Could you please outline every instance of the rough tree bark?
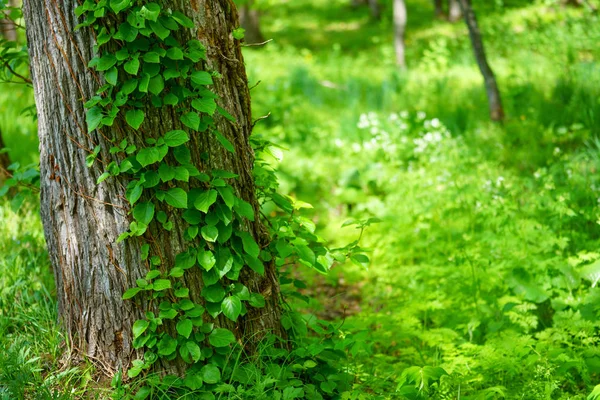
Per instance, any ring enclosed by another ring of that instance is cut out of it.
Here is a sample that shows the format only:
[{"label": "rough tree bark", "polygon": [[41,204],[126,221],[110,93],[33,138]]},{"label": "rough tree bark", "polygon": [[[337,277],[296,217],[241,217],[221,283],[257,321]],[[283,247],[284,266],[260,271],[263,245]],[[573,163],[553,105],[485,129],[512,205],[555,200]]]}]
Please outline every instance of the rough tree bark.
[{"label": "rough tree bark", "polygon": [[460,3],[460,0],[448,0],[448,20],[451,22],[456,22],[460,20],[461,20],[462,16],[463,16]]},{"label": "rough tree bark", "polygon": [[[14,21],[6,17],[0,19],[0,34],[3,38],[9,41],[17,41],[17,33]],[[18,7],[18,3],[17,0],[9,0],[8,5],[14,8]],[[7,17],[10,13],[10,10],[5,10],[4,12]]]},{"label": "rough tree bark", "polygon": [[[102,163],[111,162],[109,137],[126,138],[140,148],[144,146],[143,140],[131,131],[123,121],[116,121],[112,131],[87,133],[83,102],[91,97],[103,79],[86,67],[93,56],[93,36],[90,30],[73,31],[78,22],[73,11],[78,4],[77,0],[26,0],[24,10],[30,53],[30,59],[39,123],[42,221],[56,281],[60,317],[74,347],[103,366],[108,373],[126,365],[133,356],[131,326],[144,310],[120,298],[126,289],[135,286],[135,280],[145,275],[149,267],[141,260],[139,245],[133,239],[116,244],[117,236],[129,229],[128,204],[124,198],[125,179],[108,179],[98,186],[95,182],[103,170],[97,166],[86,168],[85,159],[90,150],[100,144]],[[236,153],[231,155],[210,135],[193,135],[189,145],[194,163],[200,170],[225,169],[240,175],[232,184],[240,196],[252,204],[257,217],[258,209],[252,175],[253,156],[248,141],[251,130],[250,96],[239,42],[230,34],[239,24],[237,12],[232,0],[163,0],[163,7],[180,11],[192,18],[198,28],[181,32],[183,42],[196,37],[207,46],[208,68],[218,71],[222,76],[213,86],[221,98],[220,105],[236,118],[236,124],[215,116],[217,129],[233,143]],[[249,313],[235,325],[223,317],[218,323],[248,341],[261,337],[260,333],[270,331],[281,336],[278,280],[273,265],[269,264],[263,277],[244,267],[239,280],[253,292],[262,293],[268,302],[262,310],[249,307]],[[164,269],[174,265],[175,255],[189,247],[183,238],[185,223],[178,213],[164,207],[174,225],[172,232],[165,232],[152,223],[146,235],[154,253],[162,256]],[[146,138],[156,138],[173,129],[185,129],[168,106],[160,109],[147,106],[145,120],[140,130]],[[186,271],[186,282],[192,301],[202,303],[200,293],[202,281],[199,267]],[[263,247],[269,239],[258,217],[246,227]]]},{"label": "rough tree bark", "polygon": [[254,2],[251,0],[249,0],[243,4],[239,11],[240,21],[241,27],[245,29],[245,41],[250,44],[263,43],[265,39],[260,28],[260,11],[252,7]]},{"label": "rough tree bark", "polygon": [[475,14],[471,6],[471,0],[460,0],[460,3],[468,29],[474,52],[478,65],[483,77],[489,105],[490,116],[493,121],[502,121],[505,117],[500,94],[494,74],[488,63],[481,35]]},{"label": "rough tree bark", "polygon": [[405,43],[404,39],[407,21],[407,12],[405,2],[404,0],[394,0],[393,7],[394,36],[394,42],[397,65],[401,68],[406,68],[405,53]]}]

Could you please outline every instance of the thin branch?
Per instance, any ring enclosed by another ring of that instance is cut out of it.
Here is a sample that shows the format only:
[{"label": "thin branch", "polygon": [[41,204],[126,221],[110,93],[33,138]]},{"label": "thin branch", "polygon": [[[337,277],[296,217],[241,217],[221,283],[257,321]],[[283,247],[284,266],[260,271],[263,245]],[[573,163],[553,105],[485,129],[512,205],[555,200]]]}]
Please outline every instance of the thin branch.
[{"label": "thin branch", "polygon": [[260,121],[269,118],[271,114],[271,112],[270,111],[267,115],[257,118],[252,124],[252,129],[254,129],[254,126]]},{"label": "thin branch", "polygon": [[248,47],[261,46],[267,44],[272,41],[274,40],[272,39],[270,39],[260,43],[247,44],[245,43],[240,45],[243,47]]},{"label": "thin branch", "polygon": [[31,79],[28,78],[18,73],[9,65],[8,61],[4,60],[4,66],[15,76],[21,79],[26,83],[31,85],[32,83]]}]

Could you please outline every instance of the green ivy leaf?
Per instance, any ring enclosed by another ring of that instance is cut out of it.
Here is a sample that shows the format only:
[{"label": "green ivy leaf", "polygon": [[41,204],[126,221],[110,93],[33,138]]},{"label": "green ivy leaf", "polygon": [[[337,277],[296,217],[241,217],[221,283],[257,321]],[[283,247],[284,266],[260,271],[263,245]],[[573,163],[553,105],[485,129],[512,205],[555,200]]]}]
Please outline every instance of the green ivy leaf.
[{"label": "green ivy leaf", "polygon": [[184,58],[183,52],[180,48],[176,47],[172,47],[167,50],[167,57],[172,60],[183,60]]},{"label": "green ivy leaf", "polygon": [[146,73],[144,73],[139,81],[138,90],[143,93],[147,93],[148,91],[148,87],[150,80],[150,75]]},{"label": "green ivy leaf", "polygon": [[254,221],[254,210],[251,204],[243,200],[238,198],[234,207],[234,210],[241,216],[246,218],[251,221]]},{"label": "green ivy leaf", "polygon": [[149,25],[151,29],[160,39],[164,41],[170,34],[170,30],[164,27],[164,25],[159,21],[153,22],[155,21],[151,21],[150,20]]},{"label": "green ivy leaf", "polygon": [[235,337],[233,333],[227,329],[221,328],[216,328],[209,336],[209,340],[210,344],[216,347],[225,347],[234,342],[235,342]]},{"label": "green ivy leaf", "polygon": [[147,63],[152,63],[156,64],[160,63],[160,56],[157,52],[153,51],[148,51],[150,52],[145,53],[143,57],[143,60]]},{"label": "green ivy leaf", "polygon": [[194,373],[187,373],[185,377],[183,382],[185,386],[193,391],[195,391],[201,388],[203,383],[202,378],[200,374]]},{"label": "green ivy leaf", "polygon": [[217,110],[219,113],[220,114],[227,119],[232,122],[236,122],[235,118],[225,109],[219,106],[217,106]]},{"label": "green ivy leaf", "polygon": [[191,104],[193,108],[202,113],[206,113],[210,115],[213,115],[217,107],[215,100],[212,98],[205,97],[201,97],[193,100]]},{"label": "green ivy leaf", "polygon": [[170,147],[176,147],[181,145],[189,141],[189,136],[185,131],[181,130],[174,130],[166,133],[164,137],[165,144]]},{"label": "green ivy leaf", "polygon": [[143,6],[139,12],[139,15],[148,20],[156,22],[158,19],[161,9],[159,5],[155,3],[148,3]]},{"label": "green ivy leaf", "polygon": [[140,150],[136,156],[136,160],[137,160],[143,168],[154,163],[158,162],[160,157],[157,147],[150,147],[148,148],[144,148]]},{"label": "green ivy leaf", "polygon": [[213,133],[217,139],[226,150],[233,154],[235,154],[235,149],[232,143],[224,136],[219,132],[215,130]]},{"label": "green ivy leaf", "polygon": [[187,208],[187,193],[183,189],[179,188],[173,188],[166,192],[165,201],[171,206],[175,208],[183,208],[183,209]]},{"label": "green ivy leaf", "polygon": [[146,276],[145,279],[149,281],[154,279],[160,276],[161,274],[162,273],[158,270],[154,269],[154,270],[149,271]]},{"label": "green ivy leaf", "polygon": [[177,348],[177,341],[167,334],[164,334],[164,335],[161,339],[157,344],[158,351],[158,355],[167,356],[168,356],[175,352]]},{"label": "green ivy leaf", "polygon": [[243,307],[239,298],[235,296],[229,296],[222,300],[221,309],[224,315],[231,320],[235,322],[239,316]]},{"label": "green ivy leaf", "polygon": [[132,25],[127,22],[124,22],[119,25],[118,30],[114,37],[116,39],[125,41],[129,43],[134,42],[137,37],[139,32],[137,28],[133,27]]},{"label": "green ivy leaf", "polygon": [[207,213],[210,206],[215,203],[218,194],[216,190],[210,190],[202,192],[197,198],[194,203],[194,206],[199,210],[205,213]]},{"label": "green ivy leaf", "polygon": [[176,266],[184,269],[188,269],[192,267],[196,264],[196,252],[193,248],[186,251],[180,252],[182,253],[177,254],[175,261]]},{"label": "green ivy leaf", "polygon": [[180,117],[181,122],[186,126],[191,129],[197,131],[199,130],[200,123],[200,119],[199,115],[195,112],[188,112]]},{"label": "green ivy leaf", "polygon": [[222,286],[218,283],[210,286],[205,286],[202,290],[201,294],[206,300],[210,302],[217,303],[221,301],[225,296],[225,292]]},{"label": "green ivy leaf", "polygon": [[145,332],[149,325],[149,321],[147,320],[137,320],[133,325],[132,331],[134,339],[138,337]]},{"label": "green ivy leaf", "polygon": [[142,110],[136,109],[132,110],[127,111],[126,116],[126,121],[133,129],[138,130],[145,118],[145,114]]},{"label": "green ivy leaf", "polygon": [[98,106],[94,106],[86,112],[86,121],[88,128],[88,133],[94,131],[100,124],[104,116],[102,109]]},{"label": "green ivy leaf", "polygon": [[164,90],[165,84],[162,75],[157,75],[149,80],[149,91],[153,94],[157,96]]},{"label": "green ivy leaf", "polygon": [[166,105],[176,106],[179,102],[179,98],[176,95],[172,93],[168,93],[163,99],[163,103]]},{"label": "green ivy leaf", "polygon": [[213,83],[212,77],[211,74],[205,71],[196,71],[192,73],[191,78],[192,82],[196,84],[197,85],[212,85]]},{"label": "green ivy leaf", "polygon": [[139,58],[138,57],[134,57],[133,59],[127,62],[123,65],[124,70],[128,73],[132,75],[137,75],[139,70],[140,64]]},{"label": "green ivy leaf", "polygon": [[198,210],[190,209],[189,209],[184,212],[183,216],[182,216],[184,220],[190,224],[195,225],[199,224],[202,220],[202,215]]},{"label": "green ivy leaf", "polygon": [[254,239],[250,234],[246,232],[241,231],[236,233],[242,240],[244,251],[251,256],[257,259],[260,253],[260,248],[257,244]]},{"label": "green ivy leaf", "polygon": [[129,7],[130,7],[131,1],[132,0],[110,0],[109,4],[111,9],[117,14],[121,11]]},{"label": "green ivy leaf", "polygon": [[117,63],[117,59],[115,55],[110,53],[107,53],[99,59],[98,64],[97,62],[96,69],[99,71],[106,71],[112,68]]},{"label": "green ivy leaf", "polygon": [[171,288],[171,281],[167,279],[159,279],[154,282],[153,283],[153,290],[156,291],[162,291]]},{"label": "green ivy leaf", "polygon": [[134,78],[132,78],[125,82],[122,87],[120,93],[124,93],[122,94],[127,95],[131,94],[137,87],[138,85],[138,80]]},{"label": "green ivy leaf", "polygon": [[218,229],[214,226],[213,226],[205,225],[207,226],[203,226],[201,230],[201,234],[204,239],[209,242],[215,242],[217,239],[219,233]]},{"label": "green ivy leaf", "polygon": [[197,260],[199,264],[204,270],[208,271],[212,269],[216,263],[216,259],[214,255],[211,251],[201,251],[203,250],[199,251],[197,256]]},{"label": "green ivy leaf", "polygon": [[116,86],[118,78],[118,71],[116,67],[113,67],[106,71],[104,77],[107,83],[108,83],[113,86]]},{"label": "green ivy leaf", "polygon": [[188,339],[192,331],[193,327],[192,321],[188,319],[182,319],[177,323],[176,328],[177,332],[182,336]]},{"label": "green ivy leaf", "polygon": [[141,202],[134,207],[133,212],[134,219],[139,222],[145,225],[149,225],[152,220],[154,216],[154,212],[155,208],[154,204],[150,202]]},{"label": "green ivy leaf", "polygon": [[233,190],[230,186],[226,186],[224,187],[220,187],[217,189],[222,198],[226,205],[229,209],[232,209],[235,203],[235,195],[233,194]]},{"label": "green ivy leaf", "polygon": [[187,342],[186,343],[186,347],[188,351],[190,356],[194,362],[198,362],[201,358],[201,350],[199,346],[195,342],[189,341]]},{"label": "green ivy leaf", "polygon": [[174,174],[175,172],[174,178],[179,181],[181,181],[188,182],[189,180],[190,174],[187,168],[182,166],[180,166],[174,168]]},{"label": "green ivy leaf", "polygon": [[160,163],[158,173],[162,182],[167,182],[174,179],[175,175],[175,169],[172,167],[164,163]]},{"label": "green ivy leaf", "polygon": [[251,293],[250,296],[249,304],[254,307],[259,308],[261,308],[265,306],[265,301],[264,297],[260,294],[256,293]]},{"label": "green ivy leaf", "polygon": [[182,26],[191,29],[195,28],[195,25],[193,21],[182,13],[178,11],[174,11],[170,17]]},{"label": "green ivy leaf", "polygon": [[128,289],[124,294],[123,293],[122,299],[125,300],[132,298],[139,292],[143,289],[142,288],[136,287]]}]

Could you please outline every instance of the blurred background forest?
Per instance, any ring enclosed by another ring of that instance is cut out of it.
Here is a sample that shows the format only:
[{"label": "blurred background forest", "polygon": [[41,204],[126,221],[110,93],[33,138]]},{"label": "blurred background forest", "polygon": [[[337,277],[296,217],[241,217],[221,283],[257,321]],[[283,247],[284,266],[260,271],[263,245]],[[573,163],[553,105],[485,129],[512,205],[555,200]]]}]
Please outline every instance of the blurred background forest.
[{"label": "blurred background forest", "polygon": [[[359,340],[350,353],[348,369],[356,375],[357,398],[505,399],[600,399],[600,331],[600,128],[600,1],[472,0],[489,63],[496,76],[506,116],[503,122],[491,122],[485,91],[465,22],[442,3],[437,12],[433,0],[406,0],[405,68],[398,66],[394,42],[393,1],[381,0],[375,9],[366,2],[346,0],[259,0],[240,6],[255,25],[246,26],[245,57],[253,101],[254,134],[280,145],[268,162],[278,169],[282,192],[312,204],[312,220],[327,239],[342,246],[357,237],[355,226],[341,226],[348,220],[380,219],[365,230],[361,245],[371,250],[369,266],[363,259],[334,267],[326,277],[300,268],[293,273],[308,283],[285,286],[297,308],[340,323],[343,331]],[[5,186],[0,208],[0,398],[51,398],[54,388],[61,387],[66,399],[85,395],[91,384],[93,366],[70,369],[61,368],[63,338],[56,323],[54,284],[42,233],[36,189],[17,193]],[[32,90],[27,84],[0,84],[0,129],[11,164],[8,169],[9,184],[34,180],[38,154]],[[27,68],[14,60],[16,72],[27,75]],[[20,49],[2,49],[1,58]],[[15,78],[5,68],[3,80]]]}]

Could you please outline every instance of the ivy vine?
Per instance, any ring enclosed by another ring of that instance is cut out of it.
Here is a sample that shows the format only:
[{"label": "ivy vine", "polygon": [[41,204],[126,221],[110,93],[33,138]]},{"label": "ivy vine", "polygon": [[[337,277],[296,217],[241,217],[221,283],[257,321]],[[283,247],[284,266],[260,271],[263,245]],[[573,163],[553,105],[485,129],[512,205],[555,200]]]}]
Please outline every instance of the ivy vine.
[{"label": "ivy vine", "polygon": [[[101,130],[121,121],[138,133],[146,117],[145,107],[170,107],[187,130],[170,130],[158,138],[146,138],[144,148],[124,139],[114,138],[110,150],[119,160],[108,163],[97,180],[98,184],[109,178],[120,176],[127,182],[125,197],[132,208],[129,230],[121,234],[118,241],[136,238],[140,241],[142,258],[150,266],[147,274],[124,293],[123,300],[135,299],[141,292],[158,303],[157,309],[145,311],[145,319],[137,320],[132,327],[134,349],[144,349],[143,358],[134,361],[127,374],[132,379],[148,370],[160,360],[171,361],[179,357],[189,365],[184,378],[169,376],[148,380],[135,395],[138,399],[147,398],[157,387],[205,392],[208,396],[226,382],[249,383],[229,361],[240,357],[242,350],[233,332],[214,323],[220,314],[235,322],[252,307],[265,307],[265,298],[259,293],[253,293],[239,281],[240,272],[247,267],[262,276],[265,262],[274,262],[278,268],[298,262],[325,274],[335,261],[343,261],[348,257],[361,265],[369,261],[355,241],[342,249],[330,250],[315,232],[315,224],[298,212],[309,205],[277,193],[277,180],[267,161],[258,157],[254,171],[260,202],[274,204],[278,210],[268,221],[272,242],[262,249],[244,227],[255,218],[253,206],[238,196],[231,182],[238,177],[235,173],[223,170],[200,171],[192,162],[190,150],[187,146],[191,135],[212,134],[227,151],[234,153],[234,146],[216,129],[215,120],[219,116],[234,122],[234,118],[216,102],[220,99],[212,88],[214,81],[220,78],[218,72],[202,70],[207,61],[206,48],[199,40],[179,41],[177,31],[196,28],[194,22],[184,14],[161,7],[159,3],[137,0],[86,0],[75,11],[82,21],[77,28],[89,27],[95,31],[95,55],[88,66],[103,75],[105,83],[85,104],[88,131]],[[342,341],[335,326],[321,321],[307,321],[288,307],[283,313],[282,324],[295,346],[273,346],[280,339],[269,334],[264,341],[269,357],[297,360],[291,376],[285,376],[283,391],[295,398],[310,392],[317,398],[340,391],[352,381],[348,374],[336,371],[326,353],[347,350],[356,343],[349,336]],[[178,212],[187,225],[184,236],[190,247],[176,255],[174,265],[165,265],[144,238],[149,226],[155,224],[167,232],[175,228],[163,208]],[[201,292],[203,304],[191,301],[185,278],[186,271],[200,267],[204,286]],[[254,137],[251,143],[259,155],[268,152],[270,142]],[[86,160],[89,167],[96,163],[102,150],[98,145]],[[282,285],[299,285],[285,271],[280,270]],[[310,386],[301,385],[290,377],[304,375]],[[308,370],[322,366],[321,373],[307,374]],[[164,328],[165,324],[174,326],[173,336]],[[319,334],[311,338],[308,330]],[[363,229],[370,222],[357,225]]]}]

